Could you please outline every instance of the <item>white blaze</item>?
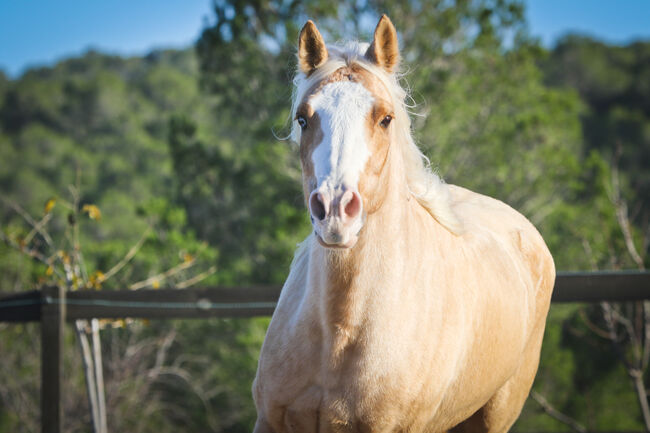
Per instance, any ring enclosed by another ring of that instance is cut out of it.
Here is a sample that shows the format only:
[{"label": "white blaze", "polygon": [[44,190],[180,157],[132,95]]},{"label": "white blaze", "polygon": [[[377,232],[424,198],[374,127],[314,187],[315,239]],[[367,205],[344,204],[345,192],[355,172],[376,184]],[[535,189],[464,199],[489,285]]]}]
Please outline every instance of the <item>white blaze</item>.
[{"label": "white blaze", "polygon": [[323,138],[311,154],[319,189],[324,189],[331,193],[344,187],[357,189],[360,176],[364,169],[370,153],[367,143],[366,124],[366,118],[372,107],[374,99],[371,93],[361,84],[348,81],[341,81],[328,84],[317,94],[309,100],[313,110],[318,113],[323,134]]}]

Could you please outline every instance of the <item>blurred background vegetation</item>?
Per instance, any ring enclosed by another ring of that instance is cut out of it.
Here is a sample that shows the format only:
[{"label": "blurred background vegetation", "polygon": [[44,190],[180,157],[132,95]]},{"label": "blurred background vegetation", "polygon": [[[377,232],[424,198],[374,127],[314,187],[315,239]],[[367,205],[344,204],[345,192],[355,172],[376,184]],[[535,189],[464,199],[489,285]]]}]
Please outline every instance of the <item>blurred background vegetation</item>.
[{"label": "blurred background vegetation", "polygon": [[[647,264],[650,206],[650,42],[616,46],[579,35],[568,35],[548,50],[529,34],[520,2],[511,0],[359,1],[217,0],[195,48],[155,51],[143,57],[119,57],[91,51],[48,67],[32,68],[13,80],[0,73],[0,291],[27,291],[57,278],[56,266],[70,253],[82,256],[86,283],[71,288],[113,290],[133,286],[176,286],[199,274],[203,285],[280,284],[285,279],[295,246],[311,230],[301,194],[299,158],[295,147],[275,137],[287,136],[296,34],[306,19],[313,18],[329,41],[345,38],[369,39],[379,14],[387,12],[400,32],[404,71],[416,105],[414,123],[417,141],[446,180],[498,198],[524,213],[542,231],[560,270],[643,269]],[[248,432],[256,416],[249,391],[268,318],[250,320],[168,321],[105,324],[102,334],[109,430],[127,432]],[[551,310],[535,391],[549,404],[591,431],[642,430],[645,424],[626,368],[601,332],[608,319],[599,305],[556,305]],[[0,432],[38,432],[39,352],[37,325],[0,325]],[[67,339],[65,396],[66,432],[90,432],[90,421],[79,354],[72,331]],[[542,406],[531,399],[513,430],[522,432],[567,431],[570,427],[545,414]],[[136,245],[137,253],[109,279],[101,278]],[[37,221],[47,217],[47,235],[32,233],[26,215]],[[617,343],[634,352],[634,337],[629,335]],[[631,306],[631,318],[642,318]],[[46,264],[29,256],[44,256]]]}]

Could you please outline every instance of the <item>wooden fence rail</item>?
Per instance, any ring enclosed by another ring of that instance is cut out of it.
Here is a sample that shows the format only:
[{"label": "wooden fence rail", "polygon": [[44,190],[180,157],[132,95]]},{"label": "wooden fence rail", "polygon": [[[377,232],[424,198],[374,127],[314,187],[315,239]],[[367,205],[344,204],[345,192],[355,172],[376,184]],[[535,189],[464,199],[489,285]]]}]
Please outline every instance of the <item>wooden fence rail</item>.
[{"label": "wooden fence rail", "polygon": [[[32,291],[0,297],[0,322],[41,322],[41,409],[42,433],[61,433],[63,421],[61,398],[61,383],[63,360],[63,333],[66,321],[97,318],[115,319],[125,318],[163,319],[270,316],[273,312],[281,290],[281,286],[253,286],[234,288],[208,288],[99,291],[82,291],[66,292],[56,287],[47,287],[40,291]],[[605,301],[620,302],[650,300],[650,272],[617,272],[559,273],[556,279],[552,302],[598,302]]]},{"label": "wooden fence rail", "polygon": [[32,291],[0,298],[0,322],[27,322],[40,321],[42,306],[65,302],[66,308],[65,320],[69,322],[81,319],[101,318],[106,319],[133,318],[152,319],[169,319],[227,317],[245,317],[268,316],[273,313],[280,292],[281,286],[259,286],[255,287],[222,288],[154,289],[103,291],[86,290],[66,292],[64,301],[50,296],[44,291]]}]

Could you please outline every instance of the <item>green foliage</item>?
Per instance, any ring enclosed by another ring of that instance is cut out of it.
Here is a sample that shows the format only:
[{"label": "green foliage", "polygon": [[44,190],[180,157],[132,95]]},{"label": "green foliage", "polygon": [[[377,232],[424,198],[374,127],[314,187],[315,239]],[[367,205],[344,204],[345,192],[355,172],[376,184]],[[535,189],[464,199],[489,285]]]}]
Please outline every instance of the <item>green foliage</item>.
[{"label": "green foliage", "polygon": [[280,282],[284,279],[291,255],[297,243],[309,232],[307,216],[302,208],[302,195],[296,156],[286,143],[276,141],[271,137],[263,141],[248,140],[243,137],[234,142],[227,138],[216,138],[218,145],[207,145],[205,141],[197,137],[196,127],[188,118],[174,117],[170,125],[170,144],[179,186],[178,197],[188,211],[192,227],[198,227],[200,236],[219,245],[223,258],[220,262],[221,275],[229,285],[252,280],[260,282]]},{"label": "green foliage", "polygon": [[616,157],[620,166],[629,176],[631,192],[639,202],[641,209],[633,215],[635,221],[646,225],[650,214],[650,127],[650,53],[650,43],[639,42],[624,46],[612,46],[587,37],[571,35],[561,40],[547,58],[540,62],[546,74],[546,81],[551,85],[576,89],[588,105],[589,109],[582,118],[585,141],[585,151],[598,150],[609,159]]}]

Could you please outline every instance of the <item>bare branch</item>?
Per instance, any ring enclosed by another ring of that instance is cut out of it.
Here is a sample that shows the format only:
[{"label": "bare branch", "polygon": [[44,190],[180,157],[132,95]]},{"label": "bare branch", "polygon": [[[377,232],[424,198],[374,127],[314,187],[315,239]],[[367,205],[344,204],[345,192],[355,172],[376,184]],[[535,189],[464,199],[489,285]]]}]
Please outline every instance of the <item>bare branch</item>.
[{"label": "bare branch", "polygon": [[610,340],[610,335],[607,331],[602,329],[597,325],[590,320],[583,308],[581,308],[578,313],[580,317],[588,328],[595,334],[600,337],[606,339]]},{"label": "bare branch", "polygon": [[165,337],[157,352],[156,357],[155,366],[154,364],[154,369],[160,369],[164,364],[167,353],[176,336],[176,331],[172,329]]},{"label": "bare branch", "polygon": [[610,313],[613,320],[617,323],[619,323],[624,326],[629,336],[633,341],[638,342],[638,338],[631,320],[625,316],[620,313],[615,307],[610,305],[611,309]]},{"label": "bare branch", "polygon": [[628,372],[633,368],[630,364],[625,355],[623,349],[619,343],[621,339],[618,334],[616,329],[616,325],[614,317],[612,305],[608,302],[601,302],[601,308],[603,312],[603,317],[605,321],[609,335],[609,339],[611,340],[615,350],[619,358]]},{"label": "bare branch", "polygon": [[133,284],[128,288],[131,290],[137,290],[144,287],[151,285],[157,281],[161,281],[182,271],[189,268],[195,264],[195,259],[190,259],[192,260],[185,261],[171,268],[164,272],[155,275],[139,282]]},{"label": "bare branch", "polygon": [[140,238],[130,249],[127,253],[121,260],[102,276],[98,279],[100,283],[106,281],[118,272],[135,256],[142,246],[151,230],[151,226],[149,226],[143,233]]},{"label": "bare branch", "polygon": [[[42,254],[36,250],[22,247],[14,241],[6,236],[3,231],[0,230],[0,240],[4,241],[5,243],[18,251],[47,266],[51,265],[50,259],[46,257]],[[64,279],[64,275],[61,274],[57,269],[53,267],[54,274],[55,272],[59,278]]]},{"label": "bare branch", "polygon": [[176,284],[175,287],[179,289],[183,289],[191,286],[203,280],[216,272],[216,266],[211,266],[208,270],[197,275],[191,278]]},{"label": "bare branch", "polygon": [[[33,217],[18,204],[2,195],[0,195],[0,199],[4,204],[12,209],[26,221],[31,227],[35,229],[39,227],[39,223],[35,221]],[[48,233],[39,228],[38,233],[42,235],[48,245],[52,247],[53,243],[52,239]]]},{"label": "bare branch", "polygon": [[620,186],[620,180],[618,167],[618,163],[622,150],[621,143],[617,143],[616,151],[612,165],[612,169],[611,190],[610,199],[615,208],[616,216],[623,235],[627,251],[637,266],[639,270],[645,270],[644,262],[635,245],[631,232],[629,219],[627,202],[622,198]]},{"label": "bare branch", "polygon": [[50,221],[52,214],[48,212],[41,220],[36,223],[28,235],[24,239],[25,244],[29,244],[35,235],[38,233],[42,235],[48,245],[53,248],[51,242],[51,238],[49,238],[49,234],[43,229],[46,224]]},{"label": "bare branch", "polygon": [[597,271],[598,269],[597,263],[594,256],[593,250],[590,243],[587,239],[583,238],[582,241],[583,250],[584,250],[589,260],[592,270],[593,271]]},{"label": "bare branch", "polygon": [[635,245],[631,232],[628,214],[628,209],[626,201],[619,197],[619,202],[615,203],[617,220],[622,231],[626,247],[629,254],[639,270],[645,270],[644,262]]},{"label": "bare branch", "polygon": [[579,433],[586,433],[587,431],[586,427],[574,419],[563,413],[554,408],[546,399],[546,398],[539,393],[535,391],[531,391],[530,395],[542,408],[546,414],[568,426],[573,430]]}]

